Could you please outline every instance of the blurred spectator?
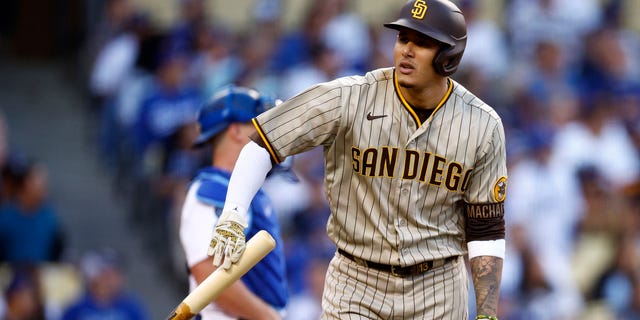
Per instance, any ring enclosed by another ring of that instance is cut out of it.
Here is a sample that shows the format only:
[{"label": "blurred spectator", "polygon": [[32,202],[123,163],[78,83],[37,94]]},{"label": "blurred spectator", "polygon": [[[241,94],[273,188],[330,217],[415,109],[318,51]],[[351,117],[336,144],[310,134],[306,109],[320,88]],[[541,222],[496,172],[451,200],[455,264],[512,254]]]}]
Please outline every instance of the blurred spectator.
[{"label": "blurred spectator", "polygon": [[594,97],[583,103],[579,113],[579,119],[568,124],[558,130],[554,147],[554,161],[568,172],[577,173],[579,168],[587,166],[594,166],[601,173],[612,188],[619,190],[623,187],[636,181],[640,176],[640,160],[638,152],[624,126],[616,114],[614,96],[606,94]]},{"label": "blurred spectator", "polygon": [[530,59],[536,43],[543,38],[551,38],[563,44],[567,52],[573,52],[575,57],[580,57],[574,53],[579,53],[582,47],[581,40],[583,35],[597,27],[601,21],[602,9],[597,0],[515,0],[509,2],[506,9],[506,23],[512,50],[516,61],[525,61]]},{"label": "blurred spectator", "polygon": [[261,26],[262,26],[274,29],[278,29],[280,28],[279,24],[282,17],[283,5],[282,0],[256,0],[252,13],[252,15],[256,22]]},{"label": "blurred spectator", "polygon": [[640,90],[637,92],[619,97],[617,109],[619,109],[618,116],[621,120],[629,134],[636,149],[640,151],[640,107]]},{"label": "blurred spectator", "polygon": [[579,226],[578,232],[583,233],[600,234],[604,234],[612,239],[617,238],[628,232],[632,232],[634,224],[630,212],[624,208],[628,204],[620,193],[613,189],[610,184],[597,168],[590,166],[586,166],[578,170],[577,174],[584,200],[585,200],[585,208]]},{"label": "blurred spectator", "polygon": [[196,49],[191,58],[188,75],[188,82],[194,85],[202,88],[203,95],[207,96],[208,92],[213,91],[211,94],[224,85],[233,81],[237,75],[239,66],[239,59],[234,54],[236,50],[234,34],[222,27],[212,27],[208,25],[200,25],[196,32]]},{"label": "blurred spectator", "polygon": [[343,60],[341,64],[345,70],[349,70],[350,73],[358,74],[363,73],[369,69],[369,64],[370,52],[372,52],[372,45],[368,26],[361,16],[355,13],[350,6],[354,2],[346,0],[326,0],[322,3],[329,11],[333,11],[329,20],[324,28],[323,35],[323,42]]},{"label": "blurred spectator", "polygon": [[290,98],[299,93],[304,89],[308,88],[316,84],[328,81],[336,77],[341,69],[341,59],[336,52],[320,43],[310,49],[311,58],[309,63],[304,63],[282,75],[281,96],[286,99]]},{"label": "blurred spectator", "polygon": [[631,298],[629,303],[618,315],[620,320],[635,320],[640,319],[640,281],[637,276],[633,281],[633,285],[631,294]]},{"label": "blurred spectator", "polygon": [[272,94],[276,94],[279,90],[279,82],[269,63],[274,55],[276,42],[275,34],[269,30],[257,29],[241,38],[238,55],[240,58],[240,69],[233,83],[242,86],[253,88],[265,93]]},{"label": "blurred spectator", "polygon": [[6,119],[4,112],[0,109],[0,168],[4,166],[9,156],[10,149],[9,148],[9,132]]},{"label": "blurred spectator", "polygon": [[174,46],[183,50],[189,55],[190,55],[197,51],[198,43],[198,30],[203,27],[207,26],[209,22],[206,14],[205,1],[203,0],[173,0],[179,2],[180,15],[177,23],[169,31],[170,42]]},{"label": "blurred spectator", "polygon": [[185,185],[192,178],[194,173],[207,161],[204,150],[191,148],[198,135],[197,126],[195,122],[187,122],[177,129],[170,139],[168,156],[164,170],[166,177],[174,182],[171,184]]},{"label": "blurred spectator", "polygon": [[534,108],[533,112],[540,114],[535,121],[545,124],[549,124],[555,128],[574,120],[578,112],[579,102],[578,82],[576,74],[570,66],[564,47],[552,40],[541,40],[535,46],[532,60],[521,79],[514,79],[514,81],[522,81],[523,90],[530,98]]},{"label": "blurred spectator", "polygon": [[640,71],[640,33],[635,30],[630,29],[625,23],[623,17],[626,13],[628,1],[622,0],[614,0],[604,4],[605,16],[605,21],[601,24],[601,29],[611,29],[619,40],[624,53],[627,57],[625,62],[627,63],[630,70],[636,74]]},{"label": "blurred spectator", "polygon": [[[9,130],[4,113],[3,114],[0,109],[0,172],[4,172],[5,168],[7,165],[11,156],[10,152],[9,139]],[[0,179],[0,205],[4,204],[8,199],[9,195],[7,193],[6,187],[6,183],[4,174]]]},{"label": "blurred spectator", "polygon": [[90,89],[95,102],[95,107],[100,107],[118,92],[123,82],[133,70],[139,53],[140,40],[149,29],[149,23],[144,16],[132,15],[123,27],[121,31],[106,42],[100,50],[92,67],[90,79]]},{"label": "blurred spectator", "polygon": [[465,0],[461,2],[460,8],[464,14],[467,27],[467,40],[464,57],[461,61],[459,68],[462,71],[469,68],[476,68],[481,74],[483,78],[490,79],[491,81],[499,79],[507,73],[510,62],[510,49],[507,44],[507,39],[503,30],[499,26],[499,22],[485,19],[479,16],[479,11],[480,2],[473,0]]},{"label": "blurred spectator", "polygon": [[204,96],[210,96],[227,84],[233,83],[241,71],[241,60],[235,53],[237,49],[234,44],[235,40],[234,36],[225,30],[219,29],[204,31],[202,37],[208,37],[207,45],[203,47],[194,60],[191,67],[192,78],[198,79]]},{"label": "blurred spectator", "polygon": [[572,255],[573,261],[573,272],[572,276],[588,304],[592,306],[600,304],[603,311],[612,312],[602,297],[600,286],[601,279],[615,263],[616,247],[621,243],[617,240],[633,226],[631,218],[626,207],[628,204],[619,193],[613,190],[601,174],[594,167],[585,167],[578,170],[578,178],[584,200],[584,209],[576,231],[575,249]]},{"label": "blurred spectator", "polygon": [[158,50],[164,39],[163,35],[154,30],[142,27],[137,34],[139,38],[139,49],[135,64],[132,69],[123,80],[113,98],[107,105],[101,116],[101,148],[102,154],[100,158],[114,174],[115,189],[125,195],[130,191],[131,179],[134,175],[135,136],[133,134],[136,120],[142,106],[143,101],[154,86],[154,73],[157,67],[158,59]]},{"label": "blurred spectator", "polygon": [[[553,138],[552,132],[547,128],[537,128],[528,133],[529,157],[522,160],[510,168],[509,196],[505,202],[509,216],[508,223],[511,246],[516,244],[516,252],[519,252],[520,265],[523,269],[521,276],[526,290],[521,293],[519,288],[505,286],[505,294],[534,294],[538,285],[546,290],[538,308],[544,308],[545,317],[540,319],[570,318],[579,314],[582,301],[576,286],[571,277],[571,260],[575,236],[574,230],[580,218],[581,206],[581,195],[572,172],[551,162]],[[507,277],[510,273],[506,271],[504,283],[513,285],[519,282]],[[539,264],[539,269],[528,269],[534,263]],[[527,297],[519,303],[528,304],[527,300],[534,297]],[[510,238],[519,236],[522,240]]]},{"label": "blurred spectator", "polygon": [[58,219],[58,214],[48,197],[48,173],[43,164],[27,159],[17,158],[6,166],[3,172],[3,178],[6,182],[5,187],[10,200],[0,207],[0,261],[6,261],[16,263],[36,263],[60,260],[64,249],[63,231]]},{"label": "blurred spectator", "polygon": [[[511,119],[516,116],[516,111],[508,107],[509,97],[505,94],[500,92],[496,92],[494,86],[498,85],[502,85],[502,81],[495,79],[491,79],[489,75],[476,65],[467,64],[464,68],[457,71],[453,77],[457,81],[464,84],[468,89],[473,90],[479,98],[491,105],[501,114],[501,118],[508,124],[512,124],[516,120]],[[508,125],[504,129],[509,130]]]},{"label": "blurred spectator", "polygon": [[153,85],[142,101],[133,129],[136,145],[137,154],[143,159],[148,156],[147,152],[152,152],[154,148],[163,148],[168,139],[182,124],[195,120],[197,109],[200,99],[199,90],[184,83],[187,70],[188,57],[185,52],[178,48],[170,47],[159,53],[159,65],[156,71]]},{"label": "blurred spectator", "polygon": [[316,320],[320,318],[321,310],[321,303],[324,286],[325,276],[328,264],[327,257],[311,258],[305,270],[304,275],[305,286],[302,292],[294,296],[289,302],[286,315],[284,319],[291,320]]},{"label": "blurred spectator", "polygon": [[543,269],[543,263],[531,249],[526,241],[520,244],[518,255],[510,257],[518,259],[522,268],[521,277],[516,281],[517,289],[512,292],[502,293],[502,299],[505,303],[501,307],[500,318],[509,319],[543,319],[547,320],[558,319],[568,319],[572,316],[562,315],[559,311],[559,304],[564,303],[557,300],[564,298],[562,293],[558,292],[548,280]]},{"label": "blurred spectator", "polygon": [[[314,289],[306,288],[309,284],[306,278],[309,268],[323,260],[327,266],[335,251],[335,245],[328,237],[326,233],[326,224],[330,213],[328,201],[324,193],[324,164],[322,154],[323,148],[315,148],[311,150],[296,156],[293,162],[293,169],[299,181],[295,184],[282,179],[274,178],[267,179],[265,183],[265,192],[274,198],[274,206],[285,209],[279,213],[285,236],[285,251],[289,289],[293,296]],[[286,202],[288,207],[281,203]]]},{"label": "blurred spectator", "polygon": [[76,301],[71,304],[63,313],[62,320],[83,320],[106,319],[131,320],[141,320],[150,319],[145,308],[138,299],[125,291],[125,274],[118,256],[114,251],[107,249],[98,251],[86,253],[80,262],[80,268],[84,276],[86,287],[84,294]]},{"label": "blurred spectator", "polygon": [[308,7],[305,13],[305,17],[301,19],[302,23],[301,27],[294,28],[280,37],[277,42],[277,44],[272,61],[273,67],[272,69],[280,74],[289,70],[301,64],[310,62],[311,58],[311,48],[324,42],[323,31],[329,20],[332,16],[333,8],[327,6],[325,1],[319,0],[315,0]]},{"label": "blurred spectator", "polygon": [[[184,140],[189,138],[189,132],[182,130],[194,123],[201,98],[199,90],[186,82],[189,55],[181,49],[173,47],[173,43],[166,43],[159,53],[159,65],[143,99],[131,131],[134,149],[133,162],[133,191],[130,197],[133,220],[140,225],[152,252],[157,255],[160,267],[173,268],[171,260],[172,252],[164,249],[170,246],[168,242],[172,240],[169,227],[173,221],[172,213],[174,209],[175,193],[190,176],[191,167],[197,164],[196,154],[184,152],[185,144]],[[173,152],[179,152],[178,156]]]},{"label": "blurred spectator", "polygon": [[171,139],[171,145],[163,175],[157,180],[154,188],[161,189],[160,194],[164,194],[167,199],[166,204],[168,211],[168,216],[162,219],[157,219],[162,225],[157,228],[159,233],[154,236],[165,240],[165,246],[169,248],[170,254],[164,256],[169,261],[166,261],[173,270],[174,274],[180,277],[184,275],[184,254],[179,241],[179,227],[180,216],[185,197],[191,180],[195,173],[209,161],[209,157],[205,149],[200,149],[192,148],[193,143],[196,139],[198,135],[198,128],[196,123],[188,122],[179,128],[174,134]]},{"label": "blurred spectator", "polygon": [[318,201],[326,201],[322,192],[318,188],[323,188],[323,165],[320,157],[322,152],[321,148],[318,148],[294,157],[289,157],[279,166],[284,167],[290,166],[290,172],[295,174],[294,180],[290,175],[277,173],[269,175],[264,184],[263,189],[269,196],[279,217],[280,222],[285,230],[293,224],[293,216],[306,209],[313,206]]},{"label": "blurred spectator", "polygon": [[120,34],[127,26],[131,18],[135,12],[130,0],[108,0],[102,1],[103,5],[100,11],[102,13],[94,27],[88,34],[88,38],[84,50],[85,67],[89,70],[94,63],[98,54],[109,41]]},{"label": "blurred spectator", "polygon": [[6,305],[3,313],[0,309],[0,317],[5,320],[43,320],[48,319],[45,309],[45,303],[42,298],[40,286],[39,276],[36,269],[31,267],[21,267],[15,266],[11,268],[12,276],[9,283],[4,292],[4,301]]},{"label": "blurred spectator", "polygon": [[152,32],[150,23],[145,16],[134,16],[120,35],[116,36],[107,42],[100,52],[94,64],[90,80],[91,92],[95,109],[100,109],[100,115],[98,138],[102,159],[111,167],[119,165],[122,139],[125,134],[127,112],[132,113],[124,107],[130,107],[123,102],[121,92],[126,91],[128,95],[133,95],[130,99],[135,99],[136,95],[128,86],[135,86],[135,79],[139,77],[140,71],[138,66],[140,58],[141,47]]},{"label": "blurred spectator", "polygon": [[640,66],[636,60],[638,57],[638,48],[626,48],[621,33],[617,30],[609,28],[600,28],[589,34],[585,39],[585,53],[583,58],[580,62],[579,68],[582,94],[588,99],[595,98],[594,95],[606,94],[611,95],[626,95],[640,90]]},{"label": "blurred spectator", "polygon": [[640,257],[632,237],[623,236],[618,239],[617,251],[609,269],[600,277],[593,294],[593,299],[600,299],[605,301],[607,306],[615,313],[618,319],[639,319],[634,316],[639,315],[637,291],[638,291],[638,281],[640,281]]}]

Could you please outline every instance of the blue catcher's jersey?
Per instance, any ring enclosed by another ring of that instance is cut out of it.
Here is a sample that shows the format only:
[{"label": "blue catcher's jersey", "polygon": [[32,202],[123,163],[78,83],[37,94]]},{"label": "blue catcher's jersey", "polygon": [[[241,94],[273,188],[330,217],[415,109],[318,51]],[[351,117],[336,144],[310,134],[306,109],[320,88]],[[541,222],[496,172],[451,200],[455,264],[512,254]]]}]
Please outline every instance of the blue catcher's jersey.
[{"label": "blue catcher's jersey", "polygon": [[[248,240],[261,230],[266,230],[272,235],[276,242],[276,248],[246,273],[241,279],[252,292],[277,309],[281,309],[285,307],[288,297],[283,243],[277,216],[274,211],[269,199],[263,191],[259,190],[255,196],[248,211],[248,227],[245,231]],[[209,167],[199,171],[194,181],[201,181],[201,185],[197,191],[197,196],[200,201],[216,207],[216,215],[220,215],[225,200],[230,177],[230,173],[213,167]]]}]

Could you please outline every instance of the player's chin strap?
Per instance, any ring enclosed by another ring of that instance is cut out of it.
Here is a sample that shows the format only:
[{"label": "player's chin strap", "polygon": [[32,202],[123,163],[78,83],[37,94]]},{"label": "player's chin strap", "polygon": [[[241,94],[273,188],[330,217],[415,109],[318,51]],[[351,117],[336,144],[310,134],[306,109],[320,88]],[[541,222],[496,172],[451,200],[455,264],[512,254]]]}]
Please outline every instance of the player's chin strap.
[{"label": "player's chin strap", "polygon": [[499,319],[495,316],[479,315],[478,314],[475,318],[475,320],[484,319],[494,320],[498,320]]}]

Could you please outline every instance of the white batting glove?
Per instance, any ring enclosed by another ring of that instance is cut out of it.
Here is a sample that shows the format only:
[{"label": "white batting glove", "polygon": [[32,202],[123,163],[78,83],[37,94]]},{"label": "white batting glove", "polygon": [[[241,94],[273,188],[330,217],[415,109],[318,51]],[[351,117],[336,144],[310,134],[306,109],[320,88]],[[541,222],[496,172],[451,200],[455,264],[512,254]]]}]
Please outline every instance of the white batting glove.
[{"label": "white batting glove", "polygon": [[245,249],[245,237],[244,230],[248,225],[244,216],[245,212],[241,212],[241,208],[235,207],[232,209],[224,209],[212,233],[212,237],[208,251],[208,255],[213,257],[213,265],[227,269],[234,263],[238,261]]}]

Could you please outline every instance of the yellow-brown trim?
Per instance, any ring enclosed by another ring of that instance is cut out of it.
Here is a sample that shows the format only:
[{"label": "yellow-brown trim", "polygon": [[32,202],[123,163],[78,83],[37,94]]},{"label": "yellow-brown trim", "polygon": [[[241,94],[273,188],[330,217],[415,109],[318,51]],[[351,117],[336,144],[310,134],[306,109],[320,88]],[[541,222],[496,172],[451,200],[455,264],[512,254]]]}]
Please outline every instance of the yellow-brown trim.
[{"label": "yellow-brown trim", "polygon": [[277,156],[273,148],[268,140],[265,135],[263,131],[255,118],[254,117],[251,121],[254,126],[256,130],[256,131],[264,143],[267,148],[267,149],[275,163],[275,164],[279,164],[281,162]]},{"label": "yellow-brown trim", "polygon": [[[407,109],[414,119],[419,127],[423,124],[422,123],[417,115],[411,106],[406,100],[402,94],[398,82],[397,77],[394,70],[394,84],[395,90],[403,105]],[[447,91],[427,120],[428,122],[432,118],[435,113],[443,106],[450,96],[452,92],[453,88],[453,84],[451,79],[447,78],[448,87]]]},{"label": "yellow-brown trim", "polygon": [[451,79],[449,78],[447,78],[448,86],[447,91],[432,113],[429,119],[431,119],[436,112],[443,106],[450,96],[452,92],[453,88],[453,84]]},{"label": "yellow-brown trim", "polygon": [[418,116],[410,105],[403,96],[400,90],[400,89],[395,71],[394,72],[394,78],[393,76],[395,90],[402,103],[405,108],[410,114],[414,119],[414,120],[419,128],[422,124]]}]

